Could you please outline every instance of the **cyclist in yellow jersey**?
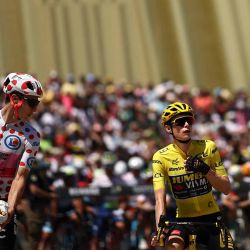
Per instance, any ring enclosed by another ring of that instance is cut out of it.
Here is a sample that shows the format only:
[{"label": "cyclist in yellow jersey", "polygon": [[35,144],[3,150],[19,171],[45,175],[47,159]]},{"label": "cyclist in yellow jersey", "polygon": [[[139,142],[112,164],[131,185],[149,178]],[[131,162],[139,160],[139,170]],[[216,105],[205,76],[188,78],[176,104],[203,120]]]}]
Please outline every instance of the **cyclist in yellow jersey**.
[{"label": "cyclist in yellow jersey", "polygon": [[[175,102],[167,107],[162,114],[162,123],[167,133],[171,134],[173,138],[173,143],[157,151],[153,156],[152,166],[153,170],[153,184],[155,196],[155,212],[156,226],[157,228],[160,216],[166,214],[166,184],[167,182],[176,201],[177,209],[176,217],[177,221],[194,222],[215,222],[220,215],[220,211],[212,192],[212,188],[225,194],[229,193],[231,189],[230,182],[222,162],[217,148],[214,142],[210,140],[191,140],[192,126],[195,120],[193,110],[187,103]],[[195,230],[198,230],[197,241],[207,245],[210,250],[225,249],[234,249],[232,239],[230,234],[224,235],[226,239],[223,243],[221,240],[220,229],[202,226]],[[168,231],[167,250],[177,249],[181,250],[188,246],[189,229],[185,226],[181,225],[177,225]],[[150,243],[154,246],[160,246],[155,235]]]}]

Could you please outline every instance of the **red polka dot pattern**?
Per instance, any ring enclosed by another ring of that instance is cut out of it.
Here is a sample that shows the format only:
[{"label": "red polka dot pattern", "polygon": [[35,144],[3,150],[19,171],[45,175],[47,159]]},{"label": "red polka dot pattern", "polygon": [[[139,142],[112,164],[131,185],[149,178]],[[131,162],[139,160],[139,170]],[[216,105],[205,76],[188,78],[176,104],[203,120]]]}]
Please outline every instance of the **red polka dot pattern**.
[{"label": "red polka dot pattern", "polygon": [[32,134],[30,135],[29,136],[30,139],[34,139],[34,135]]},{"label": "red polka dot pattern", "polygon": [[31,83],[29,81],[28,82],[24,82],[21,87],[23,90],[27,89],[28,88],[27,83]]},{"label": "red polka dot pattern", "polygon": [[[5,159],[3,158],[0,163],[0,168],[6,165],[7,160],[8,162],[8,167],[4,170],[4,174],[0,170],[0,200],[5,198],[5,196],[8,196],[9,191],[17,170],[18,166],[24,168],[30,169],[32,167],[29,163],[30,160],[31,162],[36,155],[37,155],[39,144],[40,133],[33,128],[27,123],[22,121],[11,124],[4,125],[0,125],[0,152],[8,152],[9,156]],[[1,124],[5,124],[4,121],[1,120]],[[17,159],[22,159],[17,163]],[[20,155],[20,158],[16,157]],[[13,89],[14,85],[12,84]]]},{"label": "red polka dot pattern", "polygon": [[10,85],[9,86],[8,84],[7,89],[9,92],[12,88],[12,86]]},{"label": "red polka dot pattern", "polygon": [[44,94],[43,93],[42,89],[40,88],[37,89],[37,94],[40,95]]}]

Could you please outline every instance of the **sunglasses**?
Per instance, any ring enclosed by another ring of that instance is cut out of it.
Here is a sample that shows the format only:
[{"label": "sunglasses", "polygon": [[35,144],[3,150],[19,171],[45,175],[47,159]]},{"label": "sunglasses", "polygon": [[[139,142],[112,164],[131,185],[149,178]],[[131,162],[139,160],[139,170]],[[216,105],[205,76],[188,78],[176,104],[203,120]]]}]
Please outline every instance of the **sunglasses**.
[{"label": "sunglasses", "polygon": [[38,99],[24,98],[28,105],[32,108],[33,108],[37,107],[40,102]]},{"label": "sunglasses", "polygon": [[172,123],[173,125],[183,127],[187,122],[189,125],[193,125],[194,121],[194,118],[192,117],[182,117],[180,118],[176,118]]}]

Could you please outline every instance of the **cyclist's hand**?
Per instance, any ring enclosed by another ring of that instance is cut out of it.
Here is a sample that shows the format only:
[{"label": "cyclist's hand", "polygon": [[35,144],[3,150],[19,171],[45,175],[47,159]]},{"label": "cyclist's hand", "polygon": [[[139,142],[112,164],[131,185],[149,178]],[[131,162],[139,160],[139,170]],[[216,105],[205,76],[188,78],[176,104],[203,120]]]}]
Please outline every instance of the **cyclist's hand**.
[{"label": "cyclist's hand", "polygon": [[165,232],[163,233],[162,233],[159,240],[158,239],[157,234],[153,235],[153,236],[151,240],[151,246],[156,247],[162,246],[161,247],[165,245],[166,236],[166,232]]},{"label": "cyclist's hand", "polygon": [[159,242],[156,235],[154,235],[151,240],[151,246],[155,247],[156,246],[160,243]]},{"label": "cyclist's hand", "polygon": [[8,210],[8,216],[6,220],[0,224],[0,231],[5,228],[8,223],[10,222],[12,217],[13,217],[13,213],[10,213]]},{"label": "cyclist's hand", "polygon": [[4,222],[0,224],[0,231],[5,228],[6,225],[10,222],[11,218],[12,217],[8,216],[7,220]]},{"label": "cyclist's hand", "polygon": [[162,245],[161,240],[158,240],[156,235],[152,237],[151,242],[151,246],[155,247],[162,246],[164,246],[164,244]]},{"label": "cyclist's hand", "polygon": [[205,175],[209,172],[210,168],[208,165],[199,158],[196,156],[192,157],[191,155],[190,157],[188,157],[185,163],[185,167],[187,171],[199,172],[203,173]]}]

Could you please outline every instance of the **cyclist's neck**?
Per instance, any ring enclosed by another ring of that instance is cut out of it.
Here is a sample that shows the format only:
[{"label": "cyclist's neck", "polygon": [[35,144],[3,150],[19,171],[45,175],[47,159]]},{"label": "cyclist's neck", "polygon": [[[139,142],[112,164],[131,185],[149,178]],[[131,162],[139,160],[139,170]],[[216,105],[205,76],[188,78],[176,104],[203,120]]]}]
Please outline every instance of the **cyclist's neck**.
[{"label": "cyclist's neck", "polygon": [[175,139],[174,140],[174,144],[177,145],[186,155],[188,152],[188,150],[190,146],[192,141],[191,139],[187,142],[182,142]]}]

